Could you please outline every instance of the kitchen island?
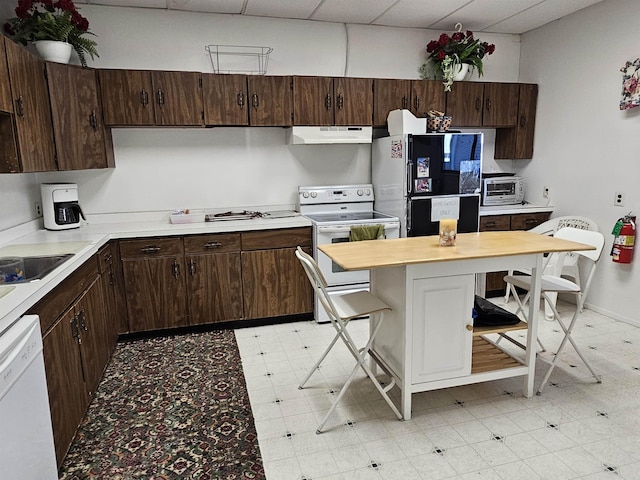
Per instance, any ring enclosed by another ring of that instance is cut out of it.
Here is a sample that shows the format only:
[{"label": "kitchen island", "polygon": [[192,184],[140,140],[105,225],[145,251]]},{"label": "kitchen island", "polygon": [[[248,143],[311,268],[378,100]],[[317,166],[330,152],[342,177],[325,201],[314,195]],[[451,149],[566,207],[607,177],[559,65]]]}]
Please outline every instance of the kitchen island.
[{"label": "kitchen island", "polygon": [[[371,269],[371,292],[391,306],[392,310],[384,313],[386,318],[373,344],[372,352],[394,377],[401,391],[400,409],[404,419],[411,419],[411,393],[518,376],[524,376],[524,396],[532,397],[535,368],[535,344],[537,336],[537,302],[529,302],[529,322],[498,329],[473,327],[472,311],[474,303],[476,274],[499,270],[533,268],[532,298],[539,298],[543,253],[592,249],[586,245],[522,231],[501,231],[458,234],[456,247],[440,247],[438,236],[418,237],[321,245],[317,247],[345,270]],[[528,334],[524,360],[512,358],[484,335],[526,327]],[[378,319],[374,316],[370,320],[372,330]]]}]

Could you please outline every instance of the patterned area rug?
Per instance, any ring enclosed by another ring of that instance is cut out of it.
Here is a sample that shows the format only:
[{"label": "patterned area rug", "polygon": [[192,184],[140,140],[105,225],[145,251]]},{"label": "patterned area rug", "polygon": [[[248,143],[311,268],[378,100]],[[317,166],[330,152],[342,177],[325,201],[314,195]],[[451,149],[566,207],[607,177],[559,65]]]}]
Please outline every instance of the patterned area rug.
[{"label": "patterned area rug", "polygon": [[225,479],[265,479],[252,413],[239,354],[233,331],[212,332],[153,338],[119,343],[93,401],[61,468],[60,479]]}]

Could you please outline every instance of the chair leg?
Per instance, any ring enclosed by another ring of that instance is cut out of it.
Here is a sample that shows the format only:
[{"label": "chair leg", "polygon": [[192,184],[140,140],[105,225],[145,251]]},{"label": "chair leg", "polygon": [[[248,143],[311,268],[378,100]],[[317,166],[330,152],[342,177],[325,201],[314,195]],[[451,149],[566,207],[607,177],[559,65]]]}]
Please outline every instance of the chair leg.
[{"label": "chair leg", "polygon": [[343,322],[344,327],[337,327],[340,328],[329,345],[316,363],[309,372],[303,381],[299,384],[298,388],[301,390],[313,374],[319,367],[342,334],[342,328],[343,330],[350,321]]},{"label": "chair leg", "polygon": [[537,395],[541,394],[550,377],[550,376],[558,361],[562,352],[566,346],[567,340],[571,343],[574,349],[583,362],[587,367],[595,379],[597,383],[602,383],[601,377],[597,375],[584,356],[571,336],[572,331],[580,314],[581,299],[579,294],[578,297],[578,304],[568,327],[563,323],[555,305],[547,296],[547,295],[543,293],[546,303],[547,301],[554,314],[554,318],[557,320],[565,334],[563,339],[555,355],[550,367],[544,377],[538,390]]},{"label": "chair leg", "polygon": [[353,340],[346,329],[342,329],[340,336],[356,360],[356,364],[331,407],[317,428],[316,433],[321,434],[325,425],[354,379],[357,371],[360,367],[374,384],[377,389],[391,408],[398,419],[402,419],[402,416],[390,398],[387,393],[395,384],[392,377],[392,383],[386,388],[382,387],[367,364],[367,356],[377,333],[383,320],[379,319],[370,335],[369,339],[364,347],[360,349],[356,349],[355,344]]}]

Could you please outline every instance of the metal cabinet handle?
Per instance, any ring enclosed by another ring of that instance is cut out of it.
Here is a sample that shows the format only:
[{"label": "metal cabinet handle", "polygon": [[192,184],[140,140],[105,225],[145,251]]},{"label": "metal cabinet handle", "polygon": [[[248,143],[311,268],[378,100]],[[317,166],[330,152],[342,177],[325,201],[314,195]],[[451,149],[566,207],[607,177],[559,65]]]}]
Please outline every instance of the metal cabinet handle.
[{"label": "metal cabinet handle", "polygon": [[165,104],[164,95],[163,91],[159,89],[157,92],[157,101],[158,105],[162,106]]},{"label": "metal cabinet handle", "polygon": [[140,253],[156,253],[160,251],[161,249],[160,247],[156,246],[148,246],[140,249]]},{"label": "metal cabinet handle", "polygon": [[115,273],[114,275],[113,271],[110,271],[108,275],[109,275],[109,283],[111,286],[115,286]]},{"label": "metal cabinet handle", "polygon": [[496,222],[492,221],[493,222],[487,222],[483,225],[486,227],[494,227],[496,226]]},{"label": "metal cabinet handle", "polygon": [[204,244],[204,248],[211,249],[213,249],[218,248],[222,246],[222,243],[217,241],[209,241],[211,242],[207,242]]},{"label": "metal cabinet handle", "polygon": [[402,107],[403,109],[407,109],[408,105],[408,101],[406,96],[403,96],[402,99]]},{"label": "metal cabinet handle", "polygon": [[524,128],[526,125],[526,119],[525,115],[521,115],[519,125],[520,123],[520,127]]},{"label": "metal cabinet handle", "polygon": [[339,94],[337,98],[337,108],[339,109],[343,109],[344,107],[344,96],[341,94]]},{"label": "metal cabinet handle", "polygon": [[20,117],[24,117],[24,107],[23,100],[22,96],[19,96],[16,100],[15,102],[16,106],[16,114]]},{"label": "metal cabinet handle", "polygon": [[175,278],[178,279],[180,274],[180,265],[175,260],[172,266],[172,273]]},{"label": "metal cabinet handle", "polygon": [[485,103],[486,104],[485,107],[488,113],[489,112],[491,111],[491,100],[488,98]]},{"label": "metal cabinet handle", "polygon": [[91,112],[91,113],[89,116],[89,124],[95,131],[97,128],[97,116],[95,110]]},{"label": "metal cabinet handle", "polygon": [[145,107],[149,104],[148,97],[148,93],[146,90],[142,89],[140,93],[140,101],[144,108]]},{"label": "metal cabinet handle", "polygon": [[241,92],[239,92],[237,96],[237,103],[240,108],[243,108],[244,106],[245,101],[244,94]]},{"label": "metal cabinet handle", "polygon": [[195,276],[196,272],[196,263],[192,258],[189,262],[189,272],[191,276]]},{"label": "metal cabinet handle", "polygon": [[85,312],[84,307],[83,307],[77,317],[79,322],[79,325],[82,330],[87,331],[88,329],[86,323],[86,316]]},{"label": "metal cabinet handle", "polygon": [[417,95],[414,100],[414,106],[416,113],[419,110],[420,106],[420,99]]},{"label": "metal cabinet handle", "polygon": [[259,106],[259,98],[257,93],[254,93],[252,96],[252,105],[256,110]]},{"label": "metal cabinet handle", "polygon": [[469,331],[473,331],[473,325],[467,324],[466,327],[467,330]]},{"label": "metal cabinet handle", "polygon": [[332,103],[332,99],[330,94],[327,94],[325,98],[325,106],[328,111],[331,107]]},{"label": "metal cabinet handle", "polygon": [[105,263],[110,264],[112,264],[113,255],[110,253],[106,253],[103,257]]},{"label": "metal cabinet handle", "polygon": [[77,322],[77,315],[73,315],[75,316],[70,320],[70,325],[72,336],[77,342],[79,344],[83,343],[82,342],[81,337],[79,332],[79,328]]},{"label": "metal cabinet handle", "polygon": [[482,102],[480,98],[478,97],[476,98],[475,107],[476,111],[480,111],[482,107]]}]

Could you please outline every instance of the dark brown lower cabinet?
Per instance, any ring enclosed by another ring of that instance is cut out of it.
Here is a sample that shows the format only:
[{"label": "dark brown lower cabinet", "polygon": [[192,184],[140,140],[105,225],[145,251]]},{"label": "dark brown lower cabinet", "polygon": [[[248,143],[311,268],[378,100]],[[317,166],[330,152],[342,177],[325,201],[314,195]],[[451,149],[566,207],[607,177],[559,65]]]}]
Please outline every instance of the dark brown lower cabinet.
[{"label": "dark brown lower cabinet", "polygon": [[313,299],[311,286],[295,254],[295,247],[301,245],[309,253],[311,249],[311,233],[309,228],[300,228],[242,233],[243,250],[242,255],[242,279],[244,295],[244,311],[246,319],[251,319],[307,313],[313,311]]},{"label": "dark brown lower cabinet", "polygon": [[[108,326],[110,321],[107,315],[105,298],[100,276],[95,275],[82,293],[60,316],[43,338],[44,348],[44,357],[57,461],[60,465],[72,441],[78,426],[97,387],[107,364],[112,350]],[[55,290],[50,295],[57,295]]]},{"label": "dark brown lower cabinet", "polygon": [[[506,215],[481,216],[479,230],[482,231],[491,231],[528,230],[548,220],[550,216],[550,212],[542,212],[540,213],[529,213]],[[508,273],[504,270],[499,272],[489,272],[486,276],[486,296],[488,297],[504,295],[506,285],[502,278]]]},{"label": "dark brown lower cabinet", "polygon": [[182,238],[150,238],[120,241],[120,248],[130,332],[137,332],[188,326],[185,273]]}]

